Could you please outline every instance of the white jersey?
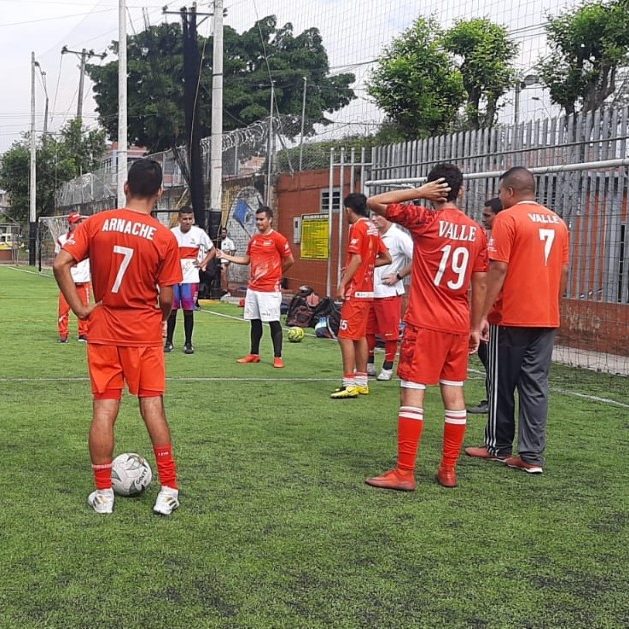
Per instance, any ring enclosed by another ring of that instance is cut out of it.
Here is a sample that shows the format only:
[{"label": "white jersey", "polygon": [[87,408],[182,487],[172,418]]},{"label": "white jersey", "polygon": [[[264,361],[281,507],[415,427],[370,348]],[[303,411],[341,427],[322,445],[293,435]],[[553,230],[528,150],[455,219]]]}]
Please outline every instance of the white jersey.
[{"label": "white jersey", "polygon": [[[235,243],[229,237],[225,237],[222,241],[220,247],[221,245],[221,251],[230,255],[234,255],[236,251]],[[224,260],[220,261],[224,265],[228,265],[230,261]]]},{"label": "white jersey", "polygon": [[171,229],[177,240],[178,244],[183,277],[182,283],[189,283],[194,284],[199,283],[199,270],[197,265],[214,246],[211,240],[204,230],[194,225],[186,232],[182,232],[180,226],[176,226]]},{"label": "white jersey", "polygon": [[401,280],[392,286],[383,285],[383,278],[390,275],[394,275],[412,261],[413,251],[413,241],[409,234],[404,231],[393,223],[389,228],[386,233],[381,233],[381,237],[391,256],[392,260],[391,264],[384,266],[376,267],[374,271],[374,298],[379,298],[390,297],[404,294],[405,290]]},{"label": "white jersey", "polygon": [[[75,284],[89,283],[91,281],[90,266],[89,258],[87,258],[71,267],[71,275]],[[67,233],[61,235],[57,240],[55,246],[55,254],[58,254],[69,238],[69,234]]]}]

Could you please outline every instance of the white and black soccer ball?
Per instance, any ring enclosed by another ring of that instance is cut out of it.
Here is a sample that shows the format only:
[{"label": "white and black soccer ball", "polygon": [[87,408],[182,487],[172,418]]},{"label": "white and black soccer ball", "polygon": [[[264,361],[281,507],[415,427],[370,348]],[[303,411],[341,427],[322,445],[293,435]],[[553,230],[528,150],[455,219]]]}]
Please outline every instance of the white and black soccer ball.
[{"label": "white and black soccer ball", "polygon": [[112,463],[112,486],[115,493],[121,496],[131,496],[138,495],[147,489],[152,480],[152,471],[147,461],[142,457],[135,453],[124,453],[117,456]]}]

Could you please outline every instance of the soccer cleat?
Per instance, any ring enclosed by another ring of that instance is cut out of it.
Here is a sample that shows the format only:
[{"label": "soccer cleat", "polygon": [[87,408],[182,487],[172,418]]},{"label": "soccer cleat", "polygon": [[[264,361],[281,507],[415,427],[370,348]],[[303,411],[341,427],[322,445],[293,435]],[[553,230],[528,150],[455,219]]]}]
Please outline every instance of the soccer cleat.
[{"label": "soccer cleat", "polygon": [[359,395],[358,387],[355,385],[351,385],[347,386],[342,386],[336,389],[330,396],[333,399],[342,399],[357,398]]},{"label": "soccer cleat", "polygon": [[365,483],[373,487],[403,491],[414,491],[416,488],[416,483],[413,471],[394,468],[379,476],[366,479]]},{"label": "soccer cleat", "polygon": [[376,369],[374,364],[372,363],[368,363],[367,366],[367,375],[370,377],[375,377],[376,375]]},{"label": "soccer cleat", "polygon": [[273,367],[276,368],[284,368],[284,366],[285,366],[282,358],[280,357],[274,357],[273,363]]},{"label": "soccer cleat", "polygon": [[359,395],[369,395],[369,386],[367,385],[355,385],[357,390],[358,390]]},{"label": "soccer cleat", "polygon": [[80,342],[87,343],[88,339],[86,335],[79,335],[78,337],[78,341]]},{"label": "soccer cleat", "polygon": [[543,474],[543,469],[541,465],[534,464],[523,461],[520,456],[514,455],[506,458],[504,462],[508,467],[521,470],[530,474]]},{"label": "soccer cleat", "polygon": [[110,514],[113,512],[114,500],[114,494],[113,489],[98,489],[92,492],[88,497],[88,504],[93,508],[96,513],[103,514]]},{"label": "soccer cleat", "polygon": [[68,344],[69,342],[68,336],[61,336],[58,342],[61,344]]},{"label": "soccer cleat", "polygon": [[165,353],[169,353],[173,351],[174,348],[172,343],[170,342],[166,342],[164,346],[164,351]]},{"label": "soccer cleat", "polygon": [[377,378],[378,381],[388,381],[392,380],[393,374],[392,369],[385,369],[383,368]]},{"label": "soccer cleat", "polygon": [[260,356],[256,354],[249,354],[245,356],[245,357],[237,359],[236,362],[241,364],[258,363],[260,362]]},{"label": "soccer cleat", "polygon": [[173,511],[177,509],[180,505],[178,498],[178,490],[167,486],[162,486],[158,495],[153,509],[154,513],[166,516],[171,515]]},{"label": "soccer cleat", "polygon": [[471,447],[465,448],[465,454],[473,458],[478,458],[487,460],[494,461],[504,462],[508,455],[493,454],[489,452],[488,448],[485,445],[480,447]]},{"label": "soccer cleat", "polygon": [[189,354],[187,355],[194,354],[194,349],[191,344],[185,344],[184,347],[184,351],[183,349],[184,354]]},{"label": "soccer cleat", "polygon": [[444,487],[449,488],[453,488],[457,486],[457,481],[456,470],[455,466],[448,466],[441,464],[436,474],[436,479],[439,484]]},{"label": "soccer cleat", "polygon": [[471,414],[488,414],[488,401],[483,399],[477,406],[467,407],[467,412]]}]

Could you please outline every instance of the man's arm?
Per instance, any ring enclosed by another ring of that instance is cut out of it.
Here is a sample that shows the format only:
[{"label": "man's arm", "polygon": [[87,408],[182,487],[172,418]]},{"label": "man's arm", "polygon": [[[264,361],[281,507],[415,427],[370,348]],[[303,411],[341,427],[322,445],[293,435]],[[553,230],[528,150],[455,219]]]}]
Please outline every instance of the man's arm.
[{"label": "man's arm", "polygon": [[340,282],[337,288],[337,298],[341,300],[345,299],[345,294],[346,288],[360,266],[362,261],[360,254],[352,254],[349,263],[346,267]]},{"label": "man's arm", "polygon": [[559,300],[561,300],[566,294],[568,280],[569,266],[565,264],[562,268],[560,283],[559,294]]},{"label": "man's arm", "polygon": [[429,182],[418,188],[404,189],[394,190],[371,197],[367,200],[367,205],[369,209],[382,216],[386,215],[386,209],[389,204],[406,202],[419,199],[423,199],[438,202],[445,202],[447,194],[450,190],[450,188],[443,178]]},{"label": "man's arm", "polygon": [[396,286],[397,282],[401,280],[410,274],[412,269],[412,261],[396,272],[398,273],[388,275],[382,278],[382,283],[388,286]]},{"label": "man's arm", "polygon": [[66,250],[61,250],[53,262],[53,273],[58,285],[68,304],[76,316],[80,319],[86,319],[92,311],[98,304],[91,304],[84,306],[78,293],[71,274],[71,268],[76,265],[76,261]]},{"label": "man's arm", "polygon": [[480,341],[480,330],[483,317],[483,310],[487,295],[487,272],[476,272],[472,274],[471,281],[472,294],[471,295],[471,327],[469,347],[470,353],[475,353],[478,349]]},{"label": "man's arm", "polygon": [[294,263],[295,262],[294,258],[291,253],[291,255],[284,258],[283,257],[282,264],[282,271],[283,273],[287,271]]},{"label": "man's arm", "polygon": [[237,256],[228,254],[221,250],[216,251],[216,255],[221,259],[227,260],[233,263],[243,265],[248,265],[250,262],[250,255]]},{"label": "man's arm", "polygon": [[385,266],[391,264],[392,258],[389,251],[385,250],[384,252],[380,252],[377,254],[374,266],[376,267]]},{"label": "man's arm", "polygon": [[172,284],[167,286],[159,286],[159,306],[162,313],[162,322],[166,322],[172,310],[173,298],[174,291]]},{"label": "man's arm", "polygon": [[508,263],[494,260],[490,260],[489,266],[489,270],[487,274],[487,283],[486,294],[481,314],[481,320],[486,318],[499,295],[505,280],[508,268]]},{"label": "man's arm", "polygon": [[199,263],[198,267],[203,271],[205,271],[209,262],[217,255],[217,251],[215,247],[212,247],[208,252],[201,262]]}]

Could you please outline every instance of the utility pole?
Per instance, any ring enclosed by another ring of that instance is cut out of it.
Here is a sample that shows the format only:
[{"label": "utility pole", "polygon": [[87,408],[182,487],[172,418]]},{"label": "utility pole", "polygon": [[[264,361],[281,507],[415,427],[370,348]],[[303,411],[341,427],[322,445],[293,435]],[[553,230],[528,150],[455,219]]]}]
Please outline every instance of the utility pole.
[{"label": "utility pole", "polygon": [[302,106],[301,127],[300,133],[299,156],[299,171],[302,172],[303,156],[303,144],[305,125],[306,100],[307,92],[307,77],[304,76],[303,79],[304,83],[303,90]]},{"label": "utility pole", "polygon": [[116,161],[117,165],[117,207],[123,207],[127,204],[123,188],[127,178],[127,154],[128,150],[127,141],[127,61],[126,0],[119,0],[119,10],[118,81],[118,141]]},{"label": "utility pole", "polygon": [[45,109],[43,127],[43,138],[45,139],[47,135],[47,128],[49,109],[49,98],[47,90],[46,79],[46,72],[41,69],[39,62],[35,61],[35,66],[38,68],[41,78],[45,96]]},{"label": "utility pole", "polygon": [[31,54],[31,118],[30,141],[30,154],[29,209],[29,266],[35,266],[36,262],[36,235],[37,231],[36,202],[36,145],[35,122],[35,55],[33,51]]},{"label": "utility pole", "polygon": [[211,167],[210,172],[210,211],[208,231],[211,238],[216,242],[222,218],[222,150],[223,114],[223,0],[214,0],[213,51],[212,86],[211,131],[210,160]]},{"label": "utility pole", "polygon": [[274,143],[274,129],[273,125],[274,117],[274,83],[271,79],[270,110],[267,155],[267,178],[265,194],[265,203],[268,207],[271,202],[272,163],[273,159]]},{"label": "utility pole", "polygon": [[[92,50],[88,50],[84,48],[80,51],[71,50],[65,44],[61,51],[62,55],[70,53],[70,54],[74,54],[80,58],[80,72],[78,98],[77,109],[77,118],[82,119],[83,94],[84,92],[84,79],[87,60],[93,57],[97,57],[103,59],[106,55],[106,53],[97,54]],[[119,0],[120,6],[124,7],[126,12],[126,7],[125,0]]]},{"label": "utility pole", "polygon": [[[189,171],[189,183],[190,196],[196,224],[205,230],[209,230],[209,221],[205,207],[202,156],[200,140],[199,119],[199,97],[201,62],[197,40],[197,19],[199,15],[210,16],[210,13],[198,14],[195,1],[189,11],[184,5],[179,12],[182,20],[183,41],[184,89],[184,112]],[[172,13],[164,9],[163,14]]]}]

